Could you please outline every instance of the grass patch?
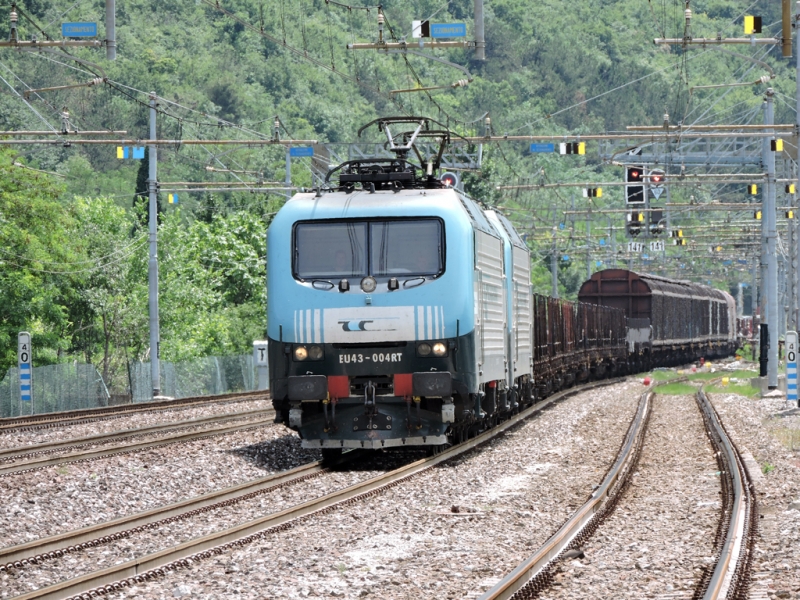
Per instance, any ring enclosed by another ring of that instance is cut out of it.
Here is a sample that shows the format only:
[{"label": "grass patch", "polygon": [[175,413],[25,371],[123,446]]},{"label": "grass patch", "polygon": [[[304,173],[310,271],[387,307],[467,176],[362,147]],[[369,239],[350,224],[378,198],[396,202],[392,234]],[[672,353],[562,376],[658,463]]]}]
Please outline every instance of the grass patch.
[{"label": "grass patch", "polygon": [[709,386],[706,390],[708,393],[725,394],[735,394],[751,398],[760,396],[760,390],[748,384],[730,384],[724,387],[720,385]]},{"label": "grass patch", "polygon": [[697,387],[684,383],[673,383],[659,386],[655,389],[656,393],[667,395],[694,395],[697,391]]},{"label": "grass patch", "polygon": [[764,463],[761,468],[762,472],[766,475],[775,470],[775,466],[769,463]]},{"label": "grass patch", "polygon": [[670,370],[654,370],[649,376],[655,381],[668,381],[677,378],[678,374],[674,371]]},{"label": "grass patch", "polygon": [[696,372],[688,375],[688,380],[693,381],[706,381],[718,378],[724,376],[718,372]]}]

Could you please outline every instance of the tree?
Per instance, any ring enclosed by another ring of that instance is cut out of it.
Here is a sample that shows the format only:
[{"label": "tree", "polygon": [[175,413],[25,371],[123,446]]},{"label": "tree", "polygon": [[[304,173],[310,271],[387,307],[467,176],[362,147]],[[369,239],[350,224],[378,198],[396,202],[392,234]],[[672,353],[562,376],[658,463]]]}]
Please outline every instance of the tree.
[{"label": "tree", "polygon": [[77,310],[77,290],[86,275],[81,269],[85,255],[84,241],[74,234],[74,216],[70,208],[57,201],[62,188],[53,181],[52,177],[17,166],[18,158],[12,150],[0,149],[0,268],[0,373],[16,362],[16,344],[18,331],[27,330],[33,334],[34,360],[40,364],[55,362],[62,351],[68,350],[71,343],[71,310]]}]

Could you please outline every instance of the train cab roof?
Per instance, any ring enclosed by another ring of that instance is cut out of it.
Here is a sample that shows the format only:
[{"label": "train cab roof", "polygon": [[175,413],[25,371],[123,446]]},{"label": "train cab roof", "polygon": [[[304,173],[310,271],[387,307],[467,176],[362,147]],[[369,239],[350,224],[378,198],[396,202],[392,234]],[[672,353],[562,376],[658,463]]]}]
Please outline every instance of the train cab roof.
[{"label": "train cab roof", "polygon": [[465,215],[474,228],[500,237],[498,230],[474,201],[452,188],[440,189],[402,189],[398,191],[377,191],[355,190],[349,193],[342,191],[324,192],[320,194],[312,193],[299,193],[292,197],[280,210],[270,226],[291,226],[294,222],[312,220],[357,219],[376,217],[385,218],[400,218],[420,216],[438,216],[446,221],[452,219],[463,220]]}]

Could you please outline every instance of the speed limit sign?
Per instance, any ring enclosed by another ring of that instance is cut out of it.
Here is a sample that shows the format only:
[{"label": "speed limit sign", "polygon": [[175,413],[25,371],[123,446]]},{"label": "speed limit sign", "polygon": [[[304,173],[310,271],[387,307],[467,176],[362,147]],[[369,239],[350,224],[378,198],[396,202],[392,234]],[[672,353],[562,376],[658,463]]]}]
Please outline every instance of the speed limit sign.
[{"label": "speed limit sign", "polygon": [[32,392],[31,337],[29,332],[20,332],[18,335],[18,360],[20,393],[20,399],[24,402],[32,402]]},{"label": "speed limit sign", "polygon": [[797,368],[798,334],[794,331],[787,331],[785,338],[787,364],[786,362],[787,392],[787,400],[797,402],[798,398],[798,375]]}]

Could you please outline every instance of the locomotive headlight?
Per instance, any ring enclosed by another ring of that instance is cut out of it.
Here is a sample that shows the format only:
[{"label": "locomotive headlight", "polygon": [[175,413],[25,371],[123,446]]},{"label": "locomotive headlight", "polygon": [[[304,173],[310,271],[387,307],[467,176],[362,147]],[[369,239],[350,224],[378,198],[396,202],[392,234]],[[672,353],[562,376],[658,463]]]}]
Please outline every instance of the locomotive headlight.
[{"label": "locomotive headlight", "polygon": [[446,344],[438,342],[433,345],[432,349],[434,355],[438,357],[445,356],[447,352]]},{"label": "locomotive headlight", "polygon": [[308,356],[310,360],[317,361],[323,359],[323,350],[321,346],[314,345],[309,348]]},{"label": "locomotive headlight", "polygon": [[308,352],[305,346],[297,346],[294,351],[294,356],[295,360],[300,361],[305,361],[308,357]]},{"label": "locomotive headlight", "polygon": [[375,291],[377,287],[377,283],[376,279],[370,276],[366,276],[361,281],[361,287],[363,291],[367,293],[371,293]]},{"label": "locomotive headlight", "polygon": [[420,356],[429,356],[432,350],[430,344],[422,342],[417,347],[417,351]]}]

